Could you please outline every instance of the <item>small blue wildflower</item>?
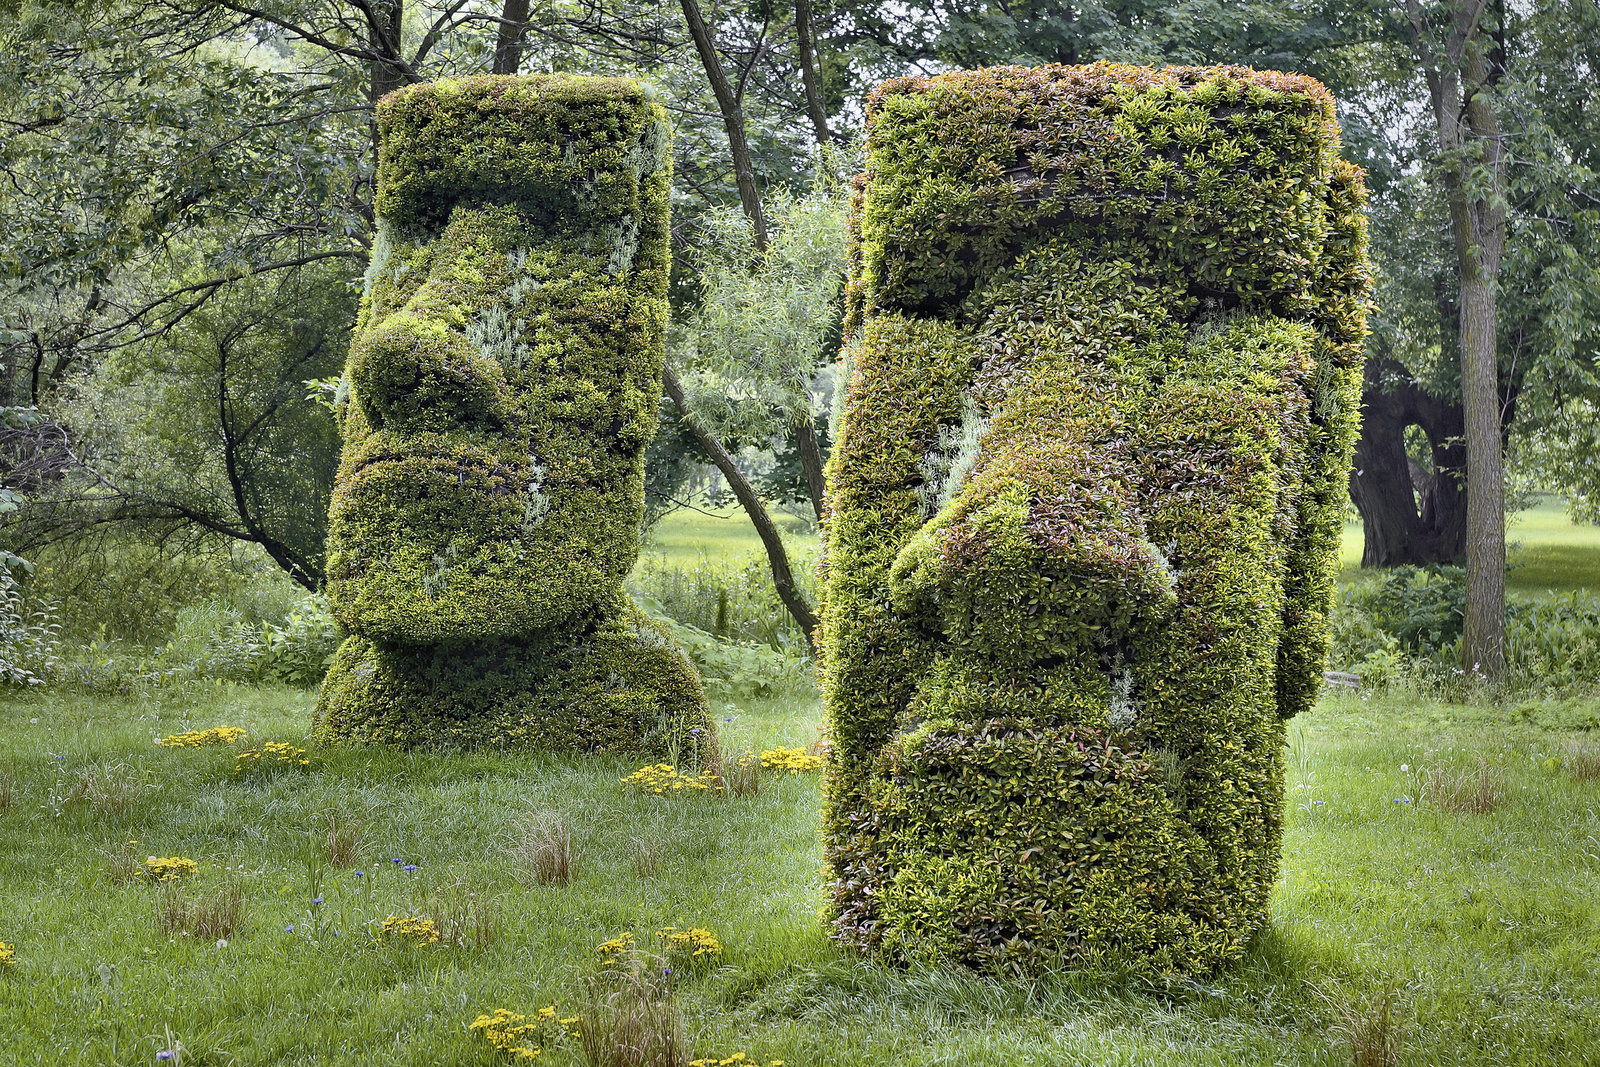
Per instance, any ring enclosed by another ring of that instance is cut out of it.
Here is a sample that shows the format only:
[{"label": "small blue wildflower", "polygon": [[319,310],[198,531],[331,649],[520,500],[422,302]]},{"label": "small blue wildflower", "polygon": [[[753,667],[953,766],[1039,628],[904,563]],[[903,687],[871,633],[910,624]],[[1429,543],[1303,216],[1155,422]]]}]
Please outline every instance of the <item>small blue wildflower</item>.
[{"label": "small blue wildflower", "polygon": [[411,872],[417,870],[417,864],[407,864],[402,867],[402,871]]},{"label": "small blue wildflower", "polygon": [[394,864],[398,865],[403,863],[403,858],[395,857],[390,861]]},{"label": "small blue wildflower", "polygon": [[1400,798],[1393,798],[1393,802],[1398,803],[1407,804],[1411,803],[1411,799],[1408,797],[1404,797]]},{"label": "small blue wildflower", "polygon": [[1312,803],[1317,806],[1322,806],[1325,802],[1320,800],[1316,800]]},{"label": "small blue wildflower", "polygon": [[691,735],[698,735],[702,732],[701,728],[697,727],[690,730]]},{"label": "small blue wildflower", "polygon": [[56,755],[55,758],[58,761],[64,761],[66,757],[63,755]]},{"label": "small blue wildflower", "polygon": [[663,977],[670,977],[672,973],[672,968],[669,966],[663,968]]},{"label": "small blue wildflower", "polygon": [[733,722],[733,717],[729,716],[730,717],[725,717],[724,722],[729,723]]},{"label": "small blue wildflower", "polygon": [[313,898],[311,902],[313,906],[320,906],[323,902],[323,898],[320,896]]},{"label": "small blue wildflower", "polygon": [[156,1060],[170,1060],[174,1059],[175,1054],[173,1050],[169,1049],[163,1049],[156,1054]]},{"label": "small blue wildflower", "polygon": [[364,872],[358,870],[353,873],[356,878],[360,878],[364,876]]},{"label": "small blue wildflower", "polygon": [[289,932],[292,933],[295,928],[293,923],[286,925],[285,932]]}]

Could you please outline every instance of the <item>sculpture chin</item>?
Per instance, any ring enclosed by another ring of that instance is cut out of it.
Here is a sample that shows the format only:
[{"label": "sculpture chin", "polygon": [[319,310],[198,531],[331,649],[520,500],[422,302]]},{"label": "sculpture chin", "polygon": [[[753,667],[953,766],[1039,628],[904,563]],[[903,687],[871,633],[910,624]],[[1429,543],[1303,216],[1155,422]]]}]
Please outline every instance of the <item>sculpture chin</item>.
[{"label": "sculpture chin", "polygon": [[[360,463],[345,480],[331,518],[328,593],[341,623],[377,641],[395,645],[455,644],[529,636],[563,626],[591,611],[622,578],[599,565],[599,553],[582,553],[564,523],[552,520],[542,493],[531,477],[531,464],[508,464],[489,457],[426,453],[387,453]],[[591,591],[588,597],[572,595],[574,589]]]}]

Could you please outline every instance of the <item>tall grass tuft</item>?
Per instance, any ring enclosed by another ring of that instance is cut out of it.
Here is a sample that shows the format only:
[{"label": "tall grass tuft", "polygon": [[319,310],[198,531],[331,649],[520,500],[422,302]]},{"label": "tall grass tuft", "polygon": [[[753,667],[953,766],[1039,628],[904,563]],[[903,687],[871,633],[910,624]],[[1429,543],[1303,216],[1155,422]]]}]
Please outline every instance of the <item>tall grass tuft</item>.
[{"label": "tall grass tuft", "polygon": [[761,763],[758,757],[748,752],[737,760],[726,766],[723,776],[725,794],[737,797],[757,796],[759,791]]},{"label": "tall grass tuft", "polygon": [[569,826],[558,812],[544,812],[532,816],[521,826],[512,851],[525,874],[526,879],[537,885],[566,886],[572,880],[574,861],[572,838]]},{"label": "tall grass tuft", "polygon": [[635,874],[641,878],[653,877],[657,872],[659,864],[659,848],[655,840],[636,836],[630,838],[628,848],[629,858]]},{"label": "tall grass tuft", "polygon": [[242,885],[231,881],[218,888],[191,894],[179,883],[164,884],[159,900],[156,921],[157,929],[170,936],[185,935],[201,940],[217,940],[231,937],[244,926],[245,898]]},{"label": "tall grass tuft", "polygon": [[498,939],[501,922],[501,911],[497,901],[483,896],[474,888],[462,882],[457,882],[443,890],[434,892],[421,910],[422,915],[431,920],[443,945],[470,948],[481,951],[488,948]]},{"label": "tall grass tuft", "polygon": [[7,811],[12,807],[14,783],[13,776],[8,772],[0,772],[0,814]]},{"label": "tall grass tuft", "polygon": [[363,826],[358,818],[341,813],[335,812],[328,815],[328,831],[326,837],[326,858],[333,867],[344,869],[355,866],[362,838]]},{"label": "tall grass tuft", "polygon": [[690,1051],[681,1014],[670,987],[670,976],[655,957],[639,957],[629,966],[612,966],[587,981],[586,1007],[577,1023],[579,1048],[586,1067],[688,1067]]},{"label": "tall grass tuft", "polygon": [[1600,747],[1596,747],[1580,741],[1574,741],[1569,745],[1566,766],[1569,776],[1580,782],[1591,782],[1600,781]]},{"label": "tall grass tuft", "polygon": [[1503,774],[1500,767],[1480,757],[1475,768],[1465,768],[1434,765],[1424,772],[1420,787],[1420,800],[1441,810],[1456,814],[1485,814],[1498,808],[1504,796]]},{"label": "tall grass tuft", "polygon": [[1399,1060],[1401,1046],[1397,994],[1393,988],[1388,988],[1369,999],[1353,1000],[1340,993],[1317,992],[1333,1010],[1335,1017],[1328,1032],[1344,1041],[1350,1049],[1352,1067],[1395,1067]]},{"label": "tall grass tuft", "polygon": [[86,764],[75,772],[69,782],[68,800],[86,803],[101,815],[124,816],[139,802],[144,792],[143,782],[136,771],[120,761],[105,760]]}]

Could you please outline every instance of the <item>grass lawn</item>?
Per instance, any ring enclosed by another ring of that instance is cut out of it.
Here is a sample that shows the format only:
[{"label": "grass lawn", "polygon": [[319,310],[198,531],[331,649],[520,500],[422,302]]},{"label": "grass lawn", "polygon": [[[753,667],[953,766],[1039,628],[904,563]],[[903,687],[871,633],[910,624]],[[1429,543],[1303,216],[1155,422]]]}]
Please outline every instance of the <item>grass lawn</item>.
[{"label": "grass lawn", "polygon": [[[1561,501],[1545,498],[1535,506],[1513,516],[1507,526],[1508,562],[1507,586],[1510,593],[1528,596],[1577,590],[1600,590],[1600,526],[1573,524]],[[1341,555],[1342,577],[1349,578],[1358,573],[1363,546],[1362,530],[1359,523],[1350,523],[1345,526]]]},{"label": "grass lawn", "polygon": [[[1576,703],[1481,711],[1399,699],[1335,697],[1290,726],[1288,833],[1271,925],[1240,966],[1208,980],[1134,984],[1065,977],[999,982],[939,971],[900,973],[840,956],[819,924],[818,779],[764,776],[757,797],[648,797],[624,790],[626,763],[523,755],[313,751],[309,768],[232,774],[235,748],[157,748],[154,737],[196,727],[243,725],[253,741],[303,739],[312,697],[291,690],[198,686],[126,699],[31,693],[0,699],[0,939],[16,945],[17,963],[0,975],[0,1061],[23,1064],[148,1064],[179,1042],[188,1064],[486,1064],[498,1061],[467,1025],[496,1008],[577,1007],[599,943],[629,930],[647,945],[664,926],[711,928],[726,949],[715,965],[677,985],[697,1055],[743,1052],[791,1065],[922,1064],[1349,1064],[1349,1038],[1389,994],[1404,1064],[1543,1064],[1600,1062],[1600,781],[1578,779],[1575,751],[1600,708]],[[168,890],[119,872],[118,853],[188,857],[197,861],[184,900],[243,898],[238,926],[219,937],[167,933],[158,922]],[[729,750],[812,741],[819,709],[808,699],[725,708]],[[576,875],[568,886],[533,885],[511,849],[528,817],[558,811],[572,828]],[[1488,813],[1453,812],[1426,792],[1426,768],[1475,768],[1481,756],[1502,797]],[[378,931],[386,916],[458,916],[462,943],[418,946],[388,941]],[[328,817],[361,829],[349,867],[330,863]],[[579,1062],[558,1046],[541,1059]]]},{"label": "grass lawn", "polygon": [[[673,563],[691,562],[703,556],[711,560],[733,562],[763,552],[759,537],[743,511],[736,507],[705,510],[679,509],[664,517],[653,526],[644,550]],[[773,511],[774,521],[792,545],[815,542],[815,528],[794,515]]]}]

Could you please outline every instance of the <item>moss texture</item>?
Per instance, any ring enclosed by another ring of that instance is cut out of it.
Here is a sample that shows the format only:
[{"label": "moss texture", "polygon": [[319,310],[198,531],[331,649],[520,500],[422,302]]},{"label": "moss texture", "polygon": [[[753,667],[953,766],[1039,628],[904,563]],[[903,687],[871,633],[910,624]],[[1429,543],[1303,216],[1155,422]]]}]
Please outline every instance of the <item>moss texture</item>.
[{"label": "moss texture", "polygon": [[949,959],[996,972],[1103,963],[1152,971],[1206,971],[1234,956],[1265,922],[1283,823],[1283,720],[1308,707],[1320,685],[1345,482],[1355,435],[1368,288],[1360,171],[1340,161],[1332,99],[1315,80],[1245,69],[1099,66],[995,69],[887,82],[870,98],[868,169],[856,185],[844,356],[849,380],[830,468],[822,668],[833,748],[824,824],[835,935],[849,945],[903,960]]},{"label": "moss texture", "polygon": [[621,584],[638,555],[645,447],[656,429],[669,271],[667,127],[664,112],[632,81],[556,75],[446,80],[399,90],[378,104],[377,234],[339,412],[345,444],[330,511],[328,587],[337,617],[353,634],[324,682],[315,725],[318,737],[404,744],[532,744],[553,748],[661,750],[710,727],[695,673],[682,653],[628,601]]}]

